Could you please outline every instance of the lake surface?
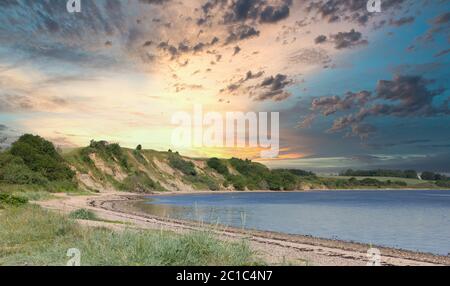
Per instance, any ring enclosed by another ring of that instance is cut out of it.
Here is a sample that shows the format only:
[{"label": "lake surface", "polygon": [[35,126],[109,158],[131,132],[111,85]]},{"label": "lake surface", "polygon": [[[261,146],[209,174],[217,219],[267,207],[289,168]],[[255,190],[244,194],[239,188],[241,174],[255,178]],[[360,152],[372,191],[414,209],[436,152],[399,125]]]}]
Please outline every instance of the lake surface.
[{"label": "lake surface", "polygon": [[444,255],[450,254],[450,191],[368,191],[332,191],[257,193],[253,192],[159,196],[153,196],[146,201],[140,203],[140,207],[149,213],[173,218],[194,220],[246,228],[315,236],[325,238],[359,242]]}]

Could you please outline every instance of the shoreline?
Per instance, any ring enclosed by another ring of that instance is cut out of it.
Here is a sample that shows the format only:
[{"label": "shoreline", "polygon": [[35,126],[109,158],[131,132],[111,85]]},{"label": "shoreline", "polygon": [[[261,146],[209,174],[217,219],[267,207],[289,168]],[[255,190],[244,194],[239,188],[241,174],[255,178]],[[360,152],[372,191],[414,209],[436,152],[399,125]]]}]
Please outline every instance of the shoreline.
[{"label": "shoreline", "polygon": [[203,190],[189,191],[166,191],[162,192],[156,191],[150,193],[142,194],[134,194],[143,197],[160,196],[185,195],[193,194],[191,195],[200,194],[211,194],[246,193],[296,193],[319,192],[337,192],[360,191],[372,191],[376,192],[391,191],[450,191],[450,189],[438,189],[416,188],[399,188],[395,189],[321,189],[299,190],[285,191],[263,190],[248,190],[244,191],[228,190],[223,190],[213,191],[209,190],[201,191]]},{"label": "shoreline", "polygon": [[[80,208],[90,209],[98,214],[100,218],[111,221],[121,222],[122,225],[108,223],[80,221],[89,226],[102,226],[119,229],[124,228],[124,223],[128,227],[140,229],[166,230],[175,232],[198,231],[211,231],[221,239],[242,240],[248,241],[252,249],[260,253],[269,264],[279,265],[287,261],[296,265],[330,265],[334,266],[345,265],[366,265],[368,261],[367,250],[371,247],[376,247],[381,251],[382,265],[397,265],[401,266],[410,265],[421,266],[450,265],[450,256],[444,256],[427,253],[371,245],[362,243],[320,238],[305,235],[289,234],[267,231],[243,229],[221,225],[215,225],[186,220],[173,219],[144,213],[132,205],[138,201],[142,200],[146,197],[164,195],[205,194],[220,192],[201,191],[197,192],[179,192],[143,194],[123,193],[114,192],[97,194],[96,196],[68,197],[37,203],[45,208],[61,211],[66,213]],[[224,191],[221,193],[232,193],[236,191]]]}]

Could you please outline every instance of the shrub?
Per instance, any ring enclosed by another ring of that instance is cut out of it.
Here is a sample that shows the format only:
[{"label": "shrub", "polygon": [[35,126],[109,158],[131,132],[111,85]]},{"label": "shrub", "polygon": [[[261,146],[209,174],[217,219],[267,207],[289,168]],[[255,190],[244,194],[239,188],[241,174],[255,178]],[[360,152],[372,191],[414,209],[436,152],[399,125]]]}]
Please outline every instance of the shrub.
[{"label": "shrub", "polygon": [[169,153],[169,165],[174,168],[180,171],[184,174],[186,175],[195,176],[197,175],[197,170],[196,172],[195,166],[192,162],[184,160],[178,153]]},{"label": "shrub", "polygon": [[11,206],[16,207],[24,205],[28,203],[28,199],[27,199],[24,197],[15,196],[7,193],[0,193],[0,206]]},{"label": "shrub", "polygon": [[85,151],[88,156],[91,153],[97,153],[103,159],[107,161],[118,161],[119,163],[124,169],[129,170],[129,165],[127,157],[118,143],[113,143],[111,144],[106,141],[99,141],[91,140],[89,148]]},{"label": "shrub", "polygon": [[217,158],[212,158],[207,161],[207,165],[211,168],[217,171],[218,173],[223,175],[226,176],[230,173],[229,172],[228,168],[224,162]]},{"label": "shrub", "polygon": [[69,214],[69,218],[75,219],[86,220],[98,220],[98,218],[96,215],[96,214],[89,210],[83,209],[80,209],[73,211]]},{"label": "shrub", "polygon": [[48,179],[41,174],[33,171],[28,168],[23,162],[20,158],[7,154],[9,155],[0,156],[1,157],[11,157],[15,158],[8,163],[0,167],[0,181],[10,184],[14,184],[23,185],[29,184],[44,185],[48,183]]},{"label": "shrub", "polygon": [[[269,176],[268,180],[269,188],[272,190],[292,190],[296,189],[298,181],[296,176],[289,171],[283,170],[275,170],[271,172],[271,176]],[[278,189],[276,185],[276,184],[279,184]],[[271,186],[272,183],[272,188]]]},{"label": "shrub", "polygon": [[38,136],[27,134],[25,134],[12,144],[10,151],[11,155],[21,158],[23,162],[31,171],[39,173],[50,181],[65,180],[71,180],[75,174],[64,162],[63,158],[57,152],[52,143]]},{"label": "shrub", "polygon": [[231,175],[227,177],[227,181],[237,190],[242,191],[244,191],[246,187],[246,182],[244,178],[242,176],[238,175]]}]

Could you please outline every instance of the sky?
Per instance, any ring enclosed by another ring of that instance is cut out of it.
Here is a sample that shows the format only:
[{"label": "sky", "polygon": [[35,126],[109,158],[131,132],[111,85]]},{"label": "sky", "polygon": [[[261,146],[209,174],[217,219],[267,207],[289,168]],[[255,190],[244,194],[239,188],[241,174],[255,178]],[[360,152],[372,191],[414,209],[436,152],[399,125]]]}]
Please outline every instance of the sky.
[{"label": "sky", "polygon": [[429,170],[450,173],[450,64],[450,0],[381,0],[381,13],[369,13],[364,0],[81,0],[81,13],[68,13],[65,0],[1,0],[0,7],[0,147],[5,148],[24,133],[39,134],[62,148],[84,146],[92,139],[117,142],[130,148],[142,143],[144,148],[163,150],[174,148],[171,136],[175,127],[170,119],[178,111],[193,112],[194,105],[201,105],[205,112],[280,112],[280,155],[270,160],[260,158],[259,148],[213,148],[197,147],[178,149],[184,155],[199,157],[210,156],[251,158],[274,168],[284,167],[305,169],[321,172],[335,172],[348,168],[374,169],[379,168]]}]

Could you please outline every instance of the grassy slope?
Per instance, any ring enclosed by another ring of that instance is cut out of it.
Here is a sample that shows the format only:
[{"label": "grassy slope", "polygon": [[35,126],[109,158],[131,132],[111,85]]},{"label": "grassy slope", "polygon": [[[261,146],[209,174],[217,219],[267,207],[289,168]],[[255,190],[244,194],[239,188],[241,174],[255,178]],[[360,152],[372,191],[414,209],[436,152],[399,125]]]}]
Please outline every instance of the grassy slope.
[{"label": "grassy slope", "polygon": [[[201,180],[195,180],[169,165],[169,153],[150,150],[144,150],[138,151],[121,147],[124,156],[127,162],[127,168],[120,164],[115,156],[107,156],[98,152],[94,151],[95,159],[90,155],[91,160],[86,160],[86,155],[82,153],[84,148],[79,148],[63,154],[64,159],[73,167],[77,170],[79,179],[81,174],[88,181],[93,182],[97,186],[93,187],[81,180],[82,186],[92,191],[108,188],[138,192],[159,191],[176,191],[193,189],[200,190],[205,190],[210,189],[207,183]],[[223,184],[224,178],[215,172],[206,165],[206,160],[202,159],[192,159],[182,157],[184,160],[193,162],[198,173],[198,177],[206,177],[210,179],[218,186]]]},{"label": "grassy slope", "polygon": [[214,238],[208,233],[175,234],[170,232],[126,230],[122,232],[116,232],[103,228],[88,228],[82,227],[73,220],[65,216],[41,209],[37,206],[27,205],[22,207],[10,208],[0,211],[0,265],[65,265],[69,259],[66,255],[68,248],[78,248],[81,252],[81,265],[88,265],[230,265],[250,265],[256,263],[255,257],[245,242],[238,243],[223,242]]}]

